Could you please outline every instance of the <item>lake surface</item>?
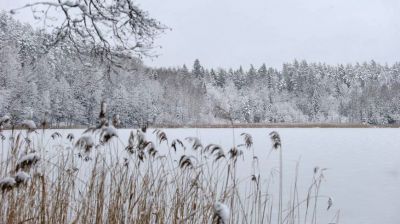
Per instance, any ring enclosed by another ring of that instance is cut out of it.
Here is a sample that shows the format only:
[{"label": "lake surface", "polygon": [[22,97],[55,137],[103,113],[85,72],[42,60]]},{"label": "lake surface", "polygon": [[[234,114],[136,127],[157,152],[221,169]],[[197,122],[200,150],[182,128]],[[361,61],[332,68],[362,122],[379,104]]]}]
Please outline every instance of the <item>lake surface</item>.
[{"label": "lake surface", "polygon": [[[318,128],[294,129],[273,129],[279,132],[282,140],[284,163],[284,172],[287,176],[284,184],[289,185],[293,182],[296,162],[300,160],[299,172],[300,196],[306,197],[307,188],[311,182],[314,167],[329,168],[325,171],[326,181],[322,184],[321,195],[328,195],[333,197],[334,203],[333,209],[340,209],[340,223],[353,223],[374,224],[379,223],[396,224],[400,223],[400,129],[322,129]],[[259,158],[261,169],[267,171],[264,176],[268,175],[268,171],[274,167],[278,167],[278,153],[273,151],[267,159],[268,154],[271,149],[271,143],[268,135],[272,129],[235,129],[235,144],[243,142],[240,133],[245,132],[250,133],[253,137],[255,153]],[[218,143],[227,149],[233,145],[232,129],[171,129],[166,131],[168,135],[179,136],[197,136],[204,142]],[[327,223],[331,221],[333,210],[330,214],[320,214],[323,218],[320,223]],[[246,174],[250,174],[249,169],[238,169]],[[321,206],[326,206],[325,202],[321,202]]]},{"label": "lake surface", "polygon": [[[289,200],[290,195],[289,191],[292,187],[295,174],[296,164],[299,163],[299,175],[298,179],[300,199],[305,199],[307,195],[307,190],[312,181],[314,167],[327,168],[325,172],[325,178],[321,186],[320,195],[332,196],[333,200],[333,207],[326,212],[327,200],[322,200],[319,205],[324,208],[320,210],[318,223],[329,223],[340,209],[340,223],[353,223],[374,224],[378,223],[395,224],[400,223],[400,168],[400,129],[362,129],[292,128],[276,129],[258,128],[251,129],[164,129],[169,140],[177,138],[182,139],[186,137],[198,137],[204,146],[210,143],[220,144],[226,153],[233,145],[243,144],[241,133],[246,132],[253,136],[253,148],[259,162],[261,179],[268,178],[273,170],[278,168],[279,155],[278,151],[271,151],[271,142],[268,134],[273,130],[279,131],[282,141],[284,176],[284,201]],[[238,163],[239,177],[244,180],[251,177],[251,160],[253,156],[251,151],[245,151],[244,161],[240,159]],[[48,130],[45,138],[49,138],[50,134],[56,131],[60,132],[65,140],[66,135],[71,132],[75,134],[77,139],[83,130]],[[127,144],[130,129],[119,129],[118,133],[121,140],[119,144]],[[155,141],[155,137],[151,129],[146,133],[149,139]],[[166,147],[161,144],[158,149],[160,154],[167,153]],[[278,195],[276,186],[273,194]],[[277,177],[275,185],[279,185]]]}]

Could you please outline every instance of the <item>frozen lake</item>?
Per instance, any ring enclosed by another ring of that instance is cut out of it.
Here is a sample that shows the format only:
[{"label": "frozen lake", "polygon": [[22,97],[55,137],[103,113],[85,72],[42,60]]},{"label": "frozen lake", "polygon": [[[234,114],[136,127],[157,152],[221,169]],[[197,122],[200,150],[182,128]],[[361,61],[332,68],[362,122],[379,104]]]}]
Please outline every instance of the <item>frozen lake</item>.
[{"label": "frozen lake", "polygon": [[[325,172],[325,180],[322,184],[320,195],[332,196],[334,202],[333,207],[326,212],[327,203],[325,199],[319,203],[320,208],[318,223],[329,223],[340,209],[340,223],[353,223],[374,224],[378,223],[395,224],[400,223],[400,217],[398,213],[400,209],[400,134],[399,129],[334,129],[306,128],[269,129],[261,128],[259,129],[234,129],[234,139],[232,129],[164,129],[170,141],[176,138],[183,139],[187,137],[198,137],[204,146],[210,143],[220,144],[226,153],[235,144],[243,144],[243,138],[239,135],[244,132],[251,134],[253,138],[255,154],[259,161],[261,179],[268,178],[274,168],[278,167],[279,152],[271,151],[271,143],[268,134],[273,130],[279,131],[282,141],[284,176],[284,202],[289,199],[289,190],[292,186],[297,162],[299,162],[299,176],[298,181],[300,199],[305,199],[312,180],[314,167],[327,168]],[[250,178],[252,151],[245,151],[244,161],[240,159],[238,163],[239,176],[243,179]],[[130,129],[121,129],[117,131],[122,142],[118,141],[118,144],[127,144]],[[48,136],[55,131],[61,132],[64,139],[67,134],[73,132],[77,138],[83,130],[50,130]],[[155,141],[155,137],[151,129],[147,131],[147,139]],[[160,154],[166,153],[167,148],[160,144],[159,149]],[[273,194],[278,195],[275,187]],[[277,178],[275,185],[278,185]]]},{"label": "frozen lake", "polygon": [[[329,169],[325,172],[327,181],[322,185],[321,194],[330,195],[334,198],[334,210],[329,214],[324,213],[319,214],[325,219],[318,223],[329,223],[335,209],[340,209],[340,223],[353,223],[374,224],[379,223],[396,224],[400,223],[400,217],[398,213],[400,209],[400,133],[399,129],[322,129],[318,128],[304,129],[274,129],[281,135],[284,161],[284,172],[287,176],[284,185],[292,184],[295,170],[296,162],[300,161],[299,173],[300,197],[306,197],[306,188],[310,185],[314,166]],[[278,152],[272,152],[268,159],[267,157],[272,146],[268,135],[273,129],[235,129],[235,140],[237,145],[243,141],[239,133],[245,132],[250,133],[253,137],[255,153],[259,158],[261,168],[269,172],[271,167],[278,167]],[[171,129],[166,130],[167,134],[175,137],[182,136],[198,136],[204,143],[216,143],[228,148],[232,146],[232,129]],[[238,169],[247,174],[250,170]],[[325,202],[321,202],[321,206],[325,206]],[[265,178],[269,173],[264,173]]]}]

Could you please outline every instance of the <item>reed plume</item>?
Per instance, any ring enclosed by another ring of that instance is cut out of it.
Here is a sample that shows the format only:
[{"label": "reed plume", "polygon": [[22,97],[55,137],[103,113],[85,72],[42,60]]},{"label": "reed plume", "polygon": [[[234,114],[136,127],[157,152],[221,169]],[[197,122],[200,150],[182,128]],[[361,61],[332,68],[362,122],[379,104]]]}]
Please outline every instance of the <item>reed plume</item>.
[{"label": "reed plume", "polygon": [[214,213],[213,220],[218,224],[228,224],[229,222],[230,211],[227,205],[224,204],[220,202],[216,202],[213,207],[214,209]]},{"label": "reed plume", "polygon": [[24,155],[17,161],[16,166],[16,171],[18,171],[20,169],[28,169],[35,165],[40,161],[40,157],[38,154],[34,153],[29,153],[25,155]]},{"label": "reed plume", "polygon": [[37,129],[37,127],[34,121],[32,120],[24,120],[21,122],[21,126],[26,129],[27,129],[28,133],[33,132]]},{"label": "reed plume", "polygon": [[188,137],[184,139],[186,140],[190,143],[192,143],[192,149],[195,150],[203,149],[203,146],[199,138],[195,137]]},{"label": "reed plume", "polygon": [[6,191],[10,190],[15,187],[17,183],[16,182],[14,178],[12,177],[5,177],[1,179],[0,180],[0,188],[2,191]]},{"label": "reed plume", "polygon": [[281,145],[281,139],[279,133],[275,131],[271,131],[269,135],[272,142],[272,145],[273,149],[277,150],[280,149],[279,152],[279,196],[278,224],[282,224],[283,222],[282,212],[283,202],[283,195],[282,197],[283,191],[283,158]]}]

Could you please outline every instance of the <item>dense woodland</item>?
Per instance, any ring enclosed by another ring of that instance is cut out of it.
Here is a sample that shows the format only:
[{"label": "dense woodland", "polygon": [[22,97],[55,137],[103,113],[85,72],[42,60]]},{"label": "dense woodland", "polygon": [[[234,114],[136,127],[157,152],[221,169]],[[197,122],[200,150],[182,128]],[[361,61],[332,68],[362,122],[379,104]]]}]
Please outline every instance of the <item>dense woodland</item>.
[{"label": "dense woodland", "polygon": [[54,125],[82,125],[93,124],[99,110],[100,101],[104,100],[108,103],[110,114],[119,114],[126,127],[143,123],[160,124],[226,124],[231,122],[238,123],[318,123],[352,123],[391,124],[400,122],[400,63],[389,65],[382,65],[373,61],[346,65],[331,65],[298,61],[283,64],[282,69],[271,68],[264,64],[260,66],[251,65],[248,69],[238,68],[222,69],[205,69],[197,59],[193,65],[173,68],[148,68],[138,59],[121,59],[118,64],[109,62],[88,52],[80,52],[69,41],[62,41],[53,46],[45,44],[52,36],[15,20],[4,13],[0,13],[0,115],[9,114],[17,120],[31,118],[39,122],[45,115]]}]

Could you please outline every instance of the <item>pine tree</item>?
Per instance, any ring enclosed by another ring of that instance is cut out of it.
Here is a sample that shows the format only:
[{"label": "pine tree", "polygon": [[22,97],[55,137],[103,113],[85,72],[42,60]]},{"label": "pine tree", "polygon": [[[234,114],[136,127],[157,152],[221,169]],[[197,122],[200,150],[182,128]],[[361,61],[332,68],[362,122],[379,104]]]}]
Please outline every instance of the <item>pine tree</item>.
[{"label": "pine tree", "polygon": [[227,73],[226,72],[225,70],[221,69],[220,68],[217,74],[217,77],[216,82],[217,86],[223,88],[225,86]]},{"label": "pine tree", "polygon": [[194,62],[192,72],[193,76],[197,79],[203,79],[205,74],[204,69],[201,65],[199,60],[197,58]]},{"label": "pine tree", "polygon": [[245,85],[250,86],[248,85],[253,85],[256,80],[258,79],[258,75],[256,70],[252,64],[251,64],[248,73],[247,71],[247,75]]}]

